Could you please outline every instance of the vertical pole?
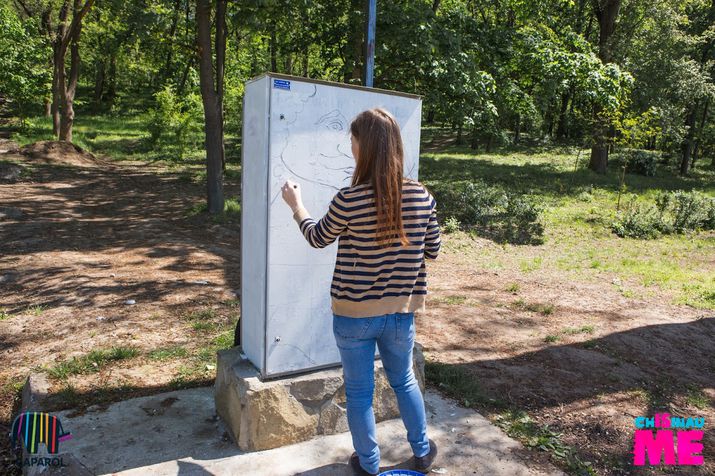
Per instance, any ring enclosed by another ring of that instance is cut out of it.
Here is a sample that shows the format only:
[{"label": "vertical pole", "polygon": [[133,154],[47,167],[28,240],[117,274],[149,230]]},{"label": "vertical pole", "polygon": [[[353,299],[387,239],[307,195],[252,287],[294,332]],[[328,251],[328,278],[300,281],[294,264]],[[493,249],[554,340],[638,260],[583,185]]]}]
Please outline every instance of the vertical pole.
[{"label": "vertical pole", "polygon": [[369,87],[373,87],[374,65],[376,17],[376,0],[366,0],[366,24],[365,47],[365,53],[364,72],[363,85]]}]

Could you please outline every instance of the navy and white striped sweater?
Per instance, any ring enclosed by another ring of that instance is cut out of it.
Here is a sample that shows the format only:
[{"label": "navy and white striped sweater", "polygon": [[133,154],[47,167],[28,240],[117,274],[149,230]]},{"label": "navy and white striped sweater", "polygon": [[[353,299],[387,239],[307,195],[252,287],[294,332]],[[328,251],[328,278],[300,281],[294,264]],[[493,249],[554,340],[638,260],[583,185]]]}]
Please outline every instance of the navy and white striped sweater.
[{"label": "navy and white striped sweater", "polygon": [[404,179],[402,194],[402,215],[405,231],[411,244],[404,246],[396,239],[387,247],[379,248],[375,242],[376,212],[372,187],[366,184],[342,188],[334,197],[325,216],[316,222],[304,207],[296,210],[293,216],[309,244],[315,248],[324,248],[338,239],[338,252],[330,292],[333,312],[338,315],[350,317],[369,317],[398,312],[424,312],[427,289],[427,277],[424,259],[437,259],[440,247],[440,230],[436,215],[436,200],[419,182]]}]

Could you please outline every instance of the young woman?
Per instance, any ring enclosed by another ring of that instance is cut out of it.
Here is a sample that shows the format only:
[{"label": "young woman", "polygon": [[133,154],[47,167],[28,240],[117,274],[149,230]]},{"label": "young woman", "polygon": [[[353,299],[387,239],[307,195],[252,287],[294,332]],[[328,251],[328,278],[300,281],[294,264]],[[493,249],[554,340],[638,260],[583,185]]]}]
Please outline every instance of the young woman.
[{"label": "young woman", "polygon": [[436,217],[436,202],[427,189],[418,182],[403,177],[403,146],[399,126],[392,115],[379,107],[360,113],[350,125],[352,151],[356,164],[351,186],[340,189],[330,203],[328,213],[317,223],[303,206],[299,184],[287,180],[282,189],[282,196],[294,213],[293,217],[309,244],[316,248],[327,247],[339,237],[337,257],[330,293],[333,313],[333,332],[341,356],[346,392],[348,422],[355,451],[349,461],[358,474],[378,474],[380,453],[376,437],[375,420],[372,405],[374,386],[374,352],[377,344],[387,377],[396,395],[399,408],[415,458],[414,468],[428,473],[438,452],[435,443],[427,438],[424,401],[412,368],[414,337],[414,313],[425,310],[426,282],[425,258],[436,259],[440,246],[440,232]]}]

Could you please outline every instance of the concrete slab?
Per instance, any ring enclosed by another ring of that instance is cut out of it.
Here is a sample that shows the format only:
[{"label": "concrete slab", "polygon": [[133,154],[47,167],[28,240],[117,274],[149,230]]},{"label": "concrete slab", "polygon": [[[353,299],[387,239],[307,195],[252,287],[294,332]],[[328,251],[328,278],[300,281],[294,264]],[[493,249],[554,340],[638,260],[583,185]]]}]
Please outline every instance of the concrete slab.
[{"label": "concrete slab", "polygon": [[[213,386],[165,393],[118,402],[106,408],[92,407],[79,416],[73,411],[56,412],[65,429],[73,434],[73,439],[63,442],[63,453],[68,453],[95,474],[140,475],[268,475],[336,476],[353,474],[346,462],[353,450],[349,432],[320,436],[307,441],[279,448],[247,453],[236,448],[225,425],[215,414]],[[523,447],[474,411],[462,408],[429,388],[425,396],[428,419],[428,435],[437,442],[441,452],[436,466],[444,471],[437,474],[462,475],[482,474],[511,476],[548,474],[559,475],[564,474],[553,467],[529,467],[519,453]],[[381,470],[409,466],[411,454],[402,420],[385,420],[377,425],[382,457]]]}]

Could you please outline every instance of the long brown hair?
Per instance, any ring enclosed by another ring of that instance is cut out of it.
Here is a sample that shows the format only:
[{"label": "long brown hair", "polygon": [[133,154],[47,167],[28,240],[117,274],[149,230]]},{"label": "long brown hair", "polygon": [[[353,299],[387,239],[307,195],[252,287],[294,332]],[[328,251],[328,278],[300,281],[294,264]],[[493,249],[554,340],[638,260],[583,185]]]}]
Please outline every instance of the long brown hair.
[{"label": "long brown hair", "polygon": [[393,116],[381,107],[360,112],[350,124],[350,132],[359,144],[359,157],[356,157],[356,165],[351,185],[368,184],[372,185],[377,214],[376,241],[383,247],[395,238],[399,239],[402,245],[410,244],[403,227],[402,212],[402,190],[404,155],[399,125]]}]

